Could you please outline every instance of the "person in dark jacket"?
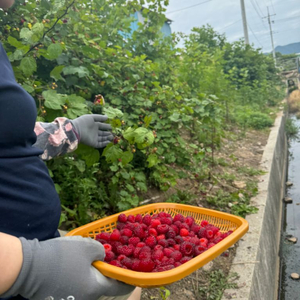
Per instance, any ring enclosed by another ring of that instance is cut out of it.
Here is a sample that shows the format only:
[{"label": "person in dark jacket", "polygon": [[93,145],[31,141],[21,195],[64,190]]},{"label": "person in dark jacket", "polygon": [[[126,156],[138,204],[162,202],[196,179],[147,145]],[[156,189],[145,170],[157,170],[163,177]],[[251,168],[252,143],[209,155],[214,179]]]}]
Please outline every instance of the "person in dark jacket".
[{"label": "person in dark jacket", "polygon": [[[113,138],[110,125],[104,123],[107,117],[100,115],[85,115],[73,120],[58,118],[52,123],[36,123],[37,112],[34,99],[16,82],[12,68],[2,45],[0,44],[0,199],[0,299],[65,300],[127,299],[132,292],[134,288],[121,282],[105,277],[90,264],[96,260],[103,260],[105,254],[103,245],[89,238],[75,237],[59,237],[57,229],[60,216],[60,201],[43,159],[48,159],[75,150],[79,142],[95,147],[105,147]],[[13,4],[13,0],[0,0],[0,8],[8,8]]]}]

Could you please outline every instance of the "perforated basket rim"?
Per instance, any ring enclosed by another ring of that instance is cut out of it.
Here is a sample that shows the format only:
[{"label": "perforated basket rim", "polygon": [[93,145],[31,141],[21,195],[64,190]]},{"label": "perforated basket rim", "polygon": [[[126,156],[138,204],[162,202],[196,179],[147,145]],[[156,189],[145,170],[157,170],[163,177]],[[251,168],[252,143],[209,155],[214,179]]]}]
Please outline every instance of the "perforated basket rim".
[{"label": "perforated basket rim", "polygon": [[[212,224],[216,224],[215,220],[223,222],[223,227],[220,228],[220,231],[224,231],[233,230],[233,233],[211,248],[191,260],[180,266],[168,271],[152,273],[138,272],[121,268],[99,261],[93,263],[94,267],[98,269],[105,276],[119,280],[132,285],[143,287],[155,287],[169,284],[179,280],[189,275],[218,256],[235,243],[248,231],[249,226],[247,221],[240,217],[226,213],[200,207],[174,203],[158,203],[142,206],[121,212],[128,216],[129,214],[135,215],[140,214],[144,215],[148,213],[154,213],[164,211],[174,214],[180,213],[186,216],[191,214],[197,221],[199,216],[201,220],[206,220]],[[94,237],[101,232],[106,231],[110,232],[116,227],[118,217],[120,212],[111,216],[101,219],[80,227],[69,232],[66,236],[74,236],[79,235],[85,237]],[[232,227],[224,227],[229,224]]]}]

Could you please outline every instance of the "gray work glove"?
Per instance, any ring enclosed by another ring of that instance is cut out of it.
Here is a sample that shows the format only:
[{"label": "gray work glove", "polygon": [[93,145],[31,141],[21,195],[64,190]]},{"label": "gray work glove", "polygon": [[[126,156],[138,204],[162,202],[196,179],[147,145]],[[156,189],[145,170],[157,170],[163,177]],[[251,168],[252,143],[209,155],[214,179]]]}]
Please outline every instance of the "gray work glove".
[{"label": "gray work glove", "polygon": [[109,118],[105,115],[89,114],[91,115],[84,115],[73,120],[70,120],[79,136],[79,142],[92,147],[97,148],[103,148],[112,141],[114,137],[111,132],[112,128],[111,125],[103,123]]},{"label": "gray work glove", "polygon": [[134,287],[118,281],[105,277],[90,264],[96,260],[103,260],[105,255],[104,248],[102,244],[89,238],[77,237],[69,237],[57,238],[41,242],[36,239],[32,240],[28,240],[20,238],[23,249],[23,263],[21,271],[16,281],[8,291],[0,297],[5,297],[20,295],[31,300],[57,300],[64,299],[87,300],[95,300],[102,296],[115,296],[126,295],[132,292]]}]

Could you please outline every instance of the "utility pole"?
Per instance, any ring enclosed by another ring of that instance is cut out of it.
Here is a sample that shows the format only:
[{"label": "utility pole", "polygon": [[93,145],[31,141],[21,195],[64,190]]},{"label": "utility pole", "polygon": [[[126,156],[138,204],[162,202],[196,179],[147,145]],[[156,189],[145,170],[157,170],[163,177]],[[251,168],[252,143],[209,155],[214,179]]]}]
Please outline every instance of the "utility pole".
[{"label": "utility pole", "polygon": [[246,14],[244,0],[240,0],[241,4],[242,16],[243,22],[244,36],[246,45],[247,44],[249,44],[249,40],[247,24]]},{"label": "utility pole", "polygon": [[268,6],[267,8],[268,12],[268,16],[263,18],[268,18],[268,20],[270,31],[271,41],[272,45],[273,57],[275,65],[275,67],[277,67],[276,56],[274,45],[273,34],[272,27],[272,23],[270,18],[271,16],[275,16],[277,14],[270,15]]}]

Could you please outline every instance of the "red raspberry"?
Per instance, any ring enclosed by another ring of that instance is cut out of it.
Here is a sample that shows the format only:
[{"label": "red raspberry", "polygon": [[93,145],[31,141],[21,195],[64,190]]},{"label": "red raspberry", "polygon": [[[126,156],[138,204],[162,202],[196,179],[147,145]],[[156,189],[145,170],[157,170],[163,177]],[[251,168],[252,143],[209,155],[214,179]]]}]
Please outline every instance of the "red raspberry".
[{"label": "red raspberry", "polygon": [[161,265],[159,266],[163,266],[174,265],[175,262],[173,258],[169,258],[166,260],[163,259]]},{"label": "red raspberry", "polygon": [[215,235],[214,237],[216,238],[220,237],[221,239],[222,235],[222,234],[219,230]]},{"label": "red raspberry", "polygon": [[161,224],[165,224],[170,225],[172,224],[172,218],[163,217],[160,219],[161,223]]},{"label": "red raspberry", "polygon": [[133,253],[133,249],[130,247],[126,245],[121,245],[123,246],[118,246],[117,249],[117,253],[122,254],[123,254],[128,257]]},{"label": "red raspberry", "polygon": [[196,246],[195,246],[194,250],[194,254],[195,256],[199,255],[208,249],[206,248],[208,247],[206,247],[202,245],[198,245]]},{"label": "red raspberry", "polygon": [[218,238],[214,238],[212,242],[216,244],[223,240],[221,237],[216,237]]},{"label": "red raspberry", "polygon": [[189,236],[184,236],[183,239],[185,241],[190,241],[191,237]]},{"label": "red raspberry", "polygon": [[180,251],[176,251],[172,252],[170,257],[173,258],[175,262],[177,262],[181,260],[183,256],[182,255]]},{"label": "red raspberry", "polygon": [[156,237],[158,234],[155,228],[150,228],[148,232],[150,236],[151,235]]},{"label": "red raspberry", "polygon": [[136,260],[135,258],[132,262],[132,270],[137,271],[139,271],[139,268],[140,260],[136,258]]},{"label": "red raspberry", "polygon": [[169,230],[169,225],[165,224],[162,224],[157,226],[157,230],[158,234],[164,234],[168,232]]},{"label": "red raspberry", "polygon": [[201,223],[201,227],[204,227],[208,225],[210,223],[206,220],[203,220]]},{"label": "red raspberry", "polygon": [[195,245],[199,245],[200,244],[200,240],[196,237],[192,237],[189,241],[193,244]]},{"label": "red raspberry", "polygon": [[181,245],[177,244],[172,247],[176,250],[180,250],[180,246]]},{"label": "red raspberry", "polygon": [[163,267],[165,272],[166,271],[173,269],[174,268],[175,268],[174,264],[170,264],[168,265],[167,265]]},{"label": "red raspberry", "polygon": [[128,243],[129,238],[126,236],[121,236],[119,240],[123,245],[127,245]]},{"label": "red raspberry", "polygon": [[131,215],[128,215],[127,217],[127,221],[131,223],[134,223],[135,221],[135,216]]},{"label": "red raspberry", "polygon": [[141,250],[143,248],[139,247],[136,247],[133,252],[133,256],[136,258],[138,258]]},{"label": "red raspberry", "polygon": [[110,239],[110,233],[106,232],[101,232],[100,234],[96,235],[96,240],[100,240],[101,239],[107,241],[111,240]]},{"label": "red raspberry", "polygon": [[173,247],[176,243],[174,239],[167,239],[168,245],[169,247]]},{"label": "red raspberry", "polygon": [[183,264],[179,262],[175,262],[174,265],[174,267],[178,267]]},{"label": "red raspberry", "polygon": [[192,231],[190,231],[189,234],[190,237],[195,237],[195,233]]},{"label": "red raspberry", "polygon": [[164,248],[160,245],[156,245],[153,250],[155,251],[160,250],[162,250],[162,252]]},{"label": "red raspberry", "polygon": [[204,228],[201,228],[198,232],[198,237],[201,238],[205,237],[206,239],[206,228],[202,227]]},{"label": "red raspberry", "polygon": [[142,239],[146,236],[144,229],[140,226],[136,226],[138,227],[135,227],[134,232],[136,236]]},{"label": "red raspberry", "polygon": [[208,240],[205,238],[201,238],[200,241],[200,243],[208,245],[206,244],[208,244]]},{"label": "red raspberry", "polygon": [[164,252],[161,250],[155,250],[157,251],[153,251],[152,255],[152,259],[155,260],[161,261],[164,256]]},{"label": "red raspberry", "polygon": [[120,233],[122,235],[129,237],[129,238],[132,237],[133,232],[131,232],[133,231],[127,228],[125,228],[121,230]]},{"label": "red raspberry", "polygon": [[152,219],[151,222],[150,227],[156,228],[158,225],[162,225],[161,224],[160,220],[156,219]]},{"label": "red raspberry", "polygon": [[131,245],[138,246],[136,245],[140,242],[140,238],[136,237],[131,237],[130,239],[129,237],[128,244],[133,244]]},{"label": "red raspberry", "polygon": [[122,267],[121,263],[117,260],[113,260],[108,263],[114,266],[121,267]]},{"label": "red raspberry", "polygon": [[163,212],[159,212],[158,215],[159,218],[163,218],[167,216],[167,213],[162,211]]},{"label": "red raspberry", "polygon": [[164,247],[164,248],[168,247],[168,241],[164,239],[162,239],[158,241],[158,244]]},{"label": "red raspberry", "polygon": [[115,256],[114,252],[110,251],[107,251],[105,254],[105,261],[108,262],[109,262],[115,259],[116,256]]},{"label": "red raspberry", "polygon": [[141,252],[147,252],[151,253],[151,248],[148,246],[144,246],[143,248],[142,246]]},{"label": "red raspberry", "polygon": [[182,224],[178,227],[181,229],[183,228],[189,230],[189,227],[187,223],[180,223]]},{"label": "red raspberry", "polygon": [[109,244],[103,244],[103,245],[105,252],[112,251],[112,246]]},{"label": "red raspberry", "polygon": [[118,241],[111,241],[110,243],[112,247],[113,252],[117,253],[115,252],[117,252],[117,248],[118,246],[122,246],[122,243]]},{"label": "red raspberry", "polygon": [[210,228],[208,229],[212,230],[214,235],[215,235],[219,232],[219,228],[215,226],[210,226]]},{"label": "red raspberry", "polygon": [[170,258],[172,253],[175,251],[174,249],[170,248],[164,248],[163,251],[164,255],[168,258]]},{"label": "red raspberry", "polygon": [[179,230],[177,226],[173,224],[169,227],[171,228],[175,231],[176,235],[179,233]]},{"label": "red raspberry", "polygon": [[142,223],[143,218],[141,214],[137,214],[135,217],[135,222]]},{"label": "red raspberry", "polygon": [[123,213],[121,213],[118,217],[118,221],[122,223],[126,223],[127,219],[126,215]]},{"label": "red raspberry", "polygon": [[195,224],[194,223],[191,227],[191,231],[192,231],[197,235],[199,231],[201,228],[199,225]]},{"label": "red raspberry", "polygon": [[98,239],[96,240],[102,244],[105,244],[109,242],[110,241],[107,241],[102,239]]},{"label": "red raspberry", "polygon": [[157,243],[157,241],[155,237],[156,236],[148,236],[145,240],[145,244],[151,248],[155,248],[154,247]]},{"label": "red raspberry", "polygon": [[214,234],[212,230],[208,229],[208,231],[207,229],[205,234],[207,238],[208,239],[212,239],[214,236]]},{"label": "red raspberry", "polygon": [[122,264],[122,260],[127,257],[123,254],[122,254],[118,256],[117,260],[121,262]]},{"label": "red raspberry", "polygon": [[184,237],[182,236],[188,236],[189,235],[189,231],[187,229],[183,228],[181,228],[180,231],[180,236]]},{"label": "red raspberry", "polygon": [[173,221],[174,222],[179,221],[180,222],[184,222],[185,218],[183,215],[179,214],[178,214],[174,216]]},{"label": "red raspberry", "polygon": [[126,224],[124,223],[118,223],[117,225],[117,229],[120,230],[124,229],[126,226]]},{"label": "red raspberry", "polygon": [[175,221],[175,223],[174,221],[172,225],[176,226],[178,229],[179,229],[182,223],[179,221]]},{"label": "red raspberry", "polygon": [[113,230],[113,231],[110,236],[110,240],[113,241],[118,241],[120,239],[121,235],[119,230],[117,229]]},{"label": "red raspberry", "polygon": [[131,259],[127,257],[126,257],[122,260],[122,264],[128,268],[128,269],[132,269],[132,259]]},{"label": "red raspberry", "polygon": [[192,243],[188,242],[185,242],[180,245],[180,249],[181,253],[185,256],[189,256],[193,254],[194,246]]},{"label": "red raspberry", "polygon": [[141,248],[147,245],[143,242],[139,242],[136,246],[136,247],[140,247]]},{"label": "red raspberry", "polygon": [[142,260],[146,259],[151,258],[151,252],[148,252],[144,251],[144,253],[141,249],[141,253],[140,251],[138,258],[141,260]]},{"label": "red raspberry", "polygon": [[151,258],[149,258],[141,260],[139,266],[139,270],[143,272],[150,272],[154,269],[155,265],[153,261],[152,262]]},{"label": "red raspberry", "polygon": [[179,235],[177,235],[174,239],[177,244],[180,244],[184,242],[183,238]]},{"label": "red raspberry", "polygon": [[165,239],[166,238],[164,234],[159,235],[157,237],[157,241],[162,240],[160,239]]},{"label": "red raspberry", "polygon": [[184,256],[180,261],[181,264],[183,264],[187,262],[193,258],[186,256]]},{"label": "red raspberry", "polygon": [[189,216],[187,217],[186,218],[184,222],[190,227],[194,224],[195,221],[193,217]]},{"label": "red raspberry", "polygon": [[174,239],[176,235],[176,232],[171,228],[168,229],[170,230],[166,233],[166,237],[169,238]]},{"label": "red raspberry", "polygon": [[143,218],[143,222],[145,225],[150,226],[152,218],[151,217],[149,214],[146,214]]}]

